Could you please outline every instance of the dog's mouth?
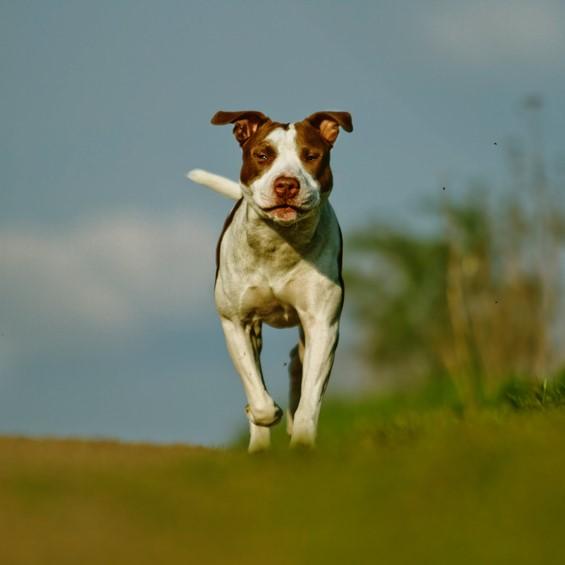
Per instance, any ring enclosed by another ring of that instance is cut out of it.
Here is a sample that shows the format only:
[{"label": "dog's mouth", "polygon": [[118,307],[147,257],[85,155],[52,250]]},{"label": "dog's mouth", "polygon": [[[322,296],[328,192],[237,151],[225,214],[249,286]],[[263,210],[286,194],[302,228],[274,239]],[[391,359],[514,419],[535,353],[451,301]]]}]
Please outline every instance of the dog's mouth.
[{"label": "dog's mouth", "polygon": [[270,212],[275,210],[284,209],[282,210],[291,209],[297,211],[295,212],[300,212],[304,211],[304,209],[298,206],[293,205],[285,203],[283,204],[278,204],[273,206],[267,207],[262,207],[263,211]]},{"label": "dog's mouth", "polygon": [[307,211],[307,210],[301,207],[289,204],[277,204],[277,205],[266,207],[262,207],[262,210],[271,216],[278,220],[286,222],[292,221],[296,219],[299,215]]}]

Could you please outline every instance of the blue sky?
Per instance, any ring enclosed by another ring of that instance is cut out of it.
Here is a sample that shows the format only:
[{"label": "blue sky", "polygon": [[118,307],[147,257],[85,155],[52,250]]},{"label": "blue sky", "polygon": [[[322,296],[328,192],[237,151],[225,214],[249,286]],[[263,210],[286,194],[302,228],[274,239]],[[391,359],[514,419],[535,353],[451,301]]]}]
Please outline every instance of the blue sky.
[{"label": "blue sky", "polygon": [[[227,356],[212,300],[214,244],[231,202],[184,180],[184,172],[196,166],[236,178],[241,157],[228,129],[209,126],[209,118],[218,109],[258,109],[279,120],[292,121],[322,109],[350,110],[356,131],[340,136],[333,155],[335,187],[332,199],[345,232],[374,216],[417,226],[422,221],[418,205],[446,185],[456,193],[479,176],[504,184],[504,147],[509,136],[524,127],[520,101],[534,92],[544,96],[544,131],[551,165],[565,156],[562,133],[565,129],[565,2],[540,0],[420,2],[296,2],[0,1],[1,129],[0,143],[0,433],[108,436],[137,440],[222,443],[244,426],[242,389]],[[265,374],[278,401],[283,405],[287,386],[284,364],[294,333],[269,331],[266,336]],[[330,391],[355,388],[360,370],[347,344],[355,342],[355,325],[348,323]]]}]

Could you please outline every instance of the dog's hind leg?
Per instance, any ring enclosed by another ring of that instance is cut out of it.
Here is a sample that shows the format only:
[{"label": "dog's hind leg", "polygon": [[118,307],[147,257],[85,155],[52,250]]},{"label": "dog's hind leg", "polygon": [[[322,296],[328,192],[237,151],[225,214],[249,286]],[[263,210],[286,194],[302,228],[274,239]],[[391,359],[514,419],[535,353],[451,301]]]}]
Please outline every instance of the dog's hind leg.
[{"label": "dog's hind leg", "polygon": [[250,433],[250,438],[248,446],[248,453],[258,453],[269,449],[270,446],[271,436],[270,428],[256,425],[250,421],[249,423]]},{"label": "dog's hind leg", "polygon": [[292,436],[294,414],[299,404],[301,394],[302,378],[302,372],[303,370],[302,361],[304,357],[304,333],[301,325],[299,328],[299,343],[290,351],[289,374],[289,406],[287,412],[287,422],[286,429],[288,434]]}]

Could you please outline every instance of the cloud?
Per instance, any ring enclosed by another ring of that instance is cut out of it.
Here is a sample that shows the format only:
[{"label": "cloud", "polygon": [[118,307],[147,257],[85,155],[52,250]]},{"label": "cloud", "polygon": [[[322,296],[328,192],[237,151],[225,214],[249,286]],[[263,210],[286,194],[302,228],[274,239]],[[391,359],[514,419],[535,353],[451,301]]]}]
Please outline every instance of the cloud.
[{"label": "cloud", "polygon": [[433,45],[441,52],[447,54],[458,62],[491,66],[509,62],[528,63],[537,63],[560,62],[565,48],[564,14],[559,2],[523,0],[482,0],[477,2],[451,3],[441,3],[441,9],[422,13],[422,22]]},{"label": "cloud", "polygon": [[192,324],[212,303],[213,263],[216,230],[203,219],[192,214],[175,214],[152,217],[135,214],[121,214],[106,218],[90,218],[79,225],[56,231],[45,229],[24,230],[20,228],[0,230],[0,350],[19,354],[87,345],[90,339],[117,339],[145,329],[151,324],[185,321]]}]

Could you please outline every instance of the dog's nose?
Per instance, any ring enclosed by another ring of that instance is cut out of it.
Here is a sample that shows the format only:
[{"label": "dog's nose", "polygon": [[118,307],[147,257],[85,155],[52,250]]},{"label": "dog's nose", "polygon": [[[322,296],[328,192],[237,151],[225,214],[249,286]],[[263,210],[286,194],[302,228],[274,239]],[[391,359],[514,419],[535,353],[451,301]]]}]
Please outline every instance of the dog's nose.
[{"label": "dog's nose", "polygon": [[287,177],[281,176],[276,179],[274,183],[274,191],[277,197],[288,199],[292,198],[296,196],[299,190],[299,182],[296,178],[292,177]]}]

